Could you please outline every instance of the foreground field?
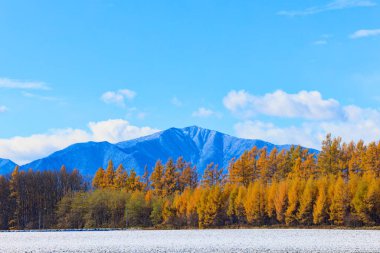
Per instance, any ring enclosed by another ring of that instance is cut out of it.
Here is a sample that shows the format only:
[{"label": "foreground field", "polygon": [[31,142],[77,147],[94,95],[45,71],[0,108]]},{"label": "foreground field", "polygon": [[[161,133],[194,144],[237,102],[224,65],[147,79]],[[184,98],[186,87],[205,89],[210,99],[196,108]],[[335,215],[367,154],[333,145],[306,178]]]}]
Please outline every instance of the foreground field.
[{"label": "foreground field", "polygon": [[58,253],[75,252],[87,253],[92,252],[216,252],[275,252],[279,253],[286,252],[380,252],[380,231],[366,230],[333,230],[265,229],[223,230],[215,230],[144,231],[140,230],[120,231],[51,232],[8,232],[0,233],[0,252],[54,252]]}]

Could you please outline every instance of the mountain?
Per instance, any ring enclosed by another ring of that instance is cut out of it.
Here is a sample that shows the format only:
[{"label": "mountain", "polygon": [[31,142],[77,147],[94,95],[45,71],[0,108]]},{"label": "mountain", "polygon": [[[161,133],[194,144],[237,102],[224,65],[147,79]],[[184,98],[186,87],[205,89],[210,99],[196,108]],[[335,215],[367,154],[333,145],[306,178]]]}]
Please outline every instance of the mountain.
[{"label": "mountain", "polygon": [[193,126],[181,129],[173,128],[147,136],[136,139],[113,144],[106,142],[92,142],[75,144],[56,152],[45,158],[37,160],[25,165],[21,166],[22,171],[31,168],[35,170],[58,169],[64,164],[69,169],[77,168],[84,176],[93,176],[99,167],[106,167],[109,160],[113,161],[115,166],[122,164],[128,169],[134,168],[139,175],[143,175],[144,167],[147,165],[150,171],[158,159],[165,162],[170,158],[176,159],[181,156],[187,161],[197,166],[199,174],[202,174],[205,167],[211,162],[218,164],[226,169],[231,159],[239,157],[243,152],[256,146],[259,148],[267,147],[268,151],[274,148],[283,149],[289,149],[291,145],[276,145],[260,140],[243,139],[235,137],[215,131]]},{"label": "mountain", "polygon": [[12,172],[16,165],[15,163],[10,160],[6,159],[1,159],[0,157],[0,175],[4,175],[8,174]]},{"label": "mountain", "polygon": [[259,148],[266,146],[270,151],[275,147],[282,149],[290,146],[276,146],[270,143],[259,140],[254,140],[242,139],[234,137],[215,131],[192,126],[183,129],[173,128],[148,136],[129,141],[122,142],[115,145],[134,157],[134,167],[143,169],[146,163],[149,167],[153,166],[157,159],[159,159],[165,162],[170,157],[175,159],[181,156],[187,161],[197,166],[199,172],[203,172],[203,170],[211,161],[225,168],[233,157],[239,157],[243,152],[256,146]]},{"label": "mountain", "polygon": [[127,166],[131,160],[129,155],[115,145],[107,142],[89,142],[87,143],[82,143],[74,144],[62,150],[56,152],[48,156],[48,157],[37,160],[25,165],[21,166],[21,170],[26,170],[30,168],[34,170],[43,170],[60,169],[63,164],[70,170],[76,168],[79,170],[82,175],[94,175],[97,169],[102,166],[105,167],[110,159],[117,165],[120,164]]}]

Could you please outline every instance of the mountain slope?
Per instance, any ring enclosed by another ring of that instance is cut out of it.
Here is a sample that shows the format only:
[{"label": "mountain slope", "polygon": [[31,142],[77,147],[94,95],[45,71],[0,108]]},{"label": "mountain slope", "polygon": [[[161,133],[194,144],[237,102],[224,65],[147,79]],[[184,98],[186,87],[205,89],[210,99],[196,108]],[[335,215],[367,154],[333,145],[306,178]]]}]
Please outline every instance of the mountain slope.
[{"label": "mountain slope", "polygon": [[227,167],[231,159],[235,157],[239,157],[243,152],[256,146],[259,148],[266,146],[270,151],[275,147],[282,149],[289,146],[276,146],[270,143],[258,140],[250,140],[233,137],[219,132],[197,127],[189,127],[182,129],[172,128],[167,130],[147,137],[143,137],[135,140],[123,142],[116,144],[119,148],[123,149],[126,153],[131,154],[136,158],[137,163],[136,168],[142,168],[147,164],[149,168],[154,165],[155,161],[159,159],[165,162],[170,157],[175,159],[181,156],[186,160],[197,166],[198,171],[202,172],[208,163],[213,162],[225,168]]},{"label": "mountain slope", "polygon": [[68,169],[78,168],[83,175],[92,176],[100,166],[106,167],[109,160],[113,161],[115,166],[122,163],[126,169],[134,168],[139,175],[143,175],[144,167],[147,165],[150,171],[158,159],[165,162],[170,158],[176,159],[181,156],[186,160],[197,166],[199,174],[202,174],[204,169],[208,163],[213,162],[225,168],[227,167],[231,159],[238,157],[245,151],[257,146],[259,148],[267,147],[269,151],[276,147],[279,149],[288,149],[290,145],[277,146],[273,144],[259,140],[242,139],[211,130],[201,128],[194,126],[181,129],[173,128],[144,137],[136,139],[113,144],[106,142],[92,142],[76,144],[72,145],[65,149],[58,151],[47,157],[30,163],[20,167],[25,170],[31,168],[35,170],[54,169],[59,169],[64,163]]},{"label": "mountain slope", "polygon": [[4,175],[8,174],[12,172],[16,165],[15,163],[10,160],[6,159],[1,159],[0,157],[0,175]]},{"label": "mountain slope", "polygon": [[70,169],[78,168],[82,175],[93,175],[98,168],[107,164],[110,159],[116,164],[129,164],[133,159],[115,145],[107,142],[89,142],[85,143],[74,144],[60,151],[58,151],[45,158],[37,160],[25,165],[21,166],[21,170],[25,170],[31,168],[35,170],[58,169],[63,165]]}]

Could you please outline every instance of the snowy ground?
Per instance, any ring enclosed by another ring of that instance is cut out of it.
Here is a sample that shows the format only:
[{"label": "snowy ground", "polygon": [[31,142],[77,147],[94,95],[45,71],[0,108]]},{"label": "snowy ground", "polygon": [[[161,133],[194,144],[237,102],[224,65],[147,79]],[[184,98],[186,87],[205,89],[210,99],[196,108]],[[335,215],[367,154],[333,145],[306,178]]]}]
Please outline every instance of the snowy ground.
[{"label": "snowy ground", "polygon": [[123,252],[277,252],[281,253],[292,252],[380,252],[380,231],[374,231],[366,230],[362,231],[342,230],[306,230],[288,229],[284,230],[274,229],[248,229],[246,230],[190,230],[168,231],[143,231],[139,230],[121,231],[99,231],[65,232],[16,232],[12,233],[6,232],[0,233],[0,252],[55,252],[59,253],[68,252],[80,252],[84,253],[95,252],[108,252],[112,253]]}]

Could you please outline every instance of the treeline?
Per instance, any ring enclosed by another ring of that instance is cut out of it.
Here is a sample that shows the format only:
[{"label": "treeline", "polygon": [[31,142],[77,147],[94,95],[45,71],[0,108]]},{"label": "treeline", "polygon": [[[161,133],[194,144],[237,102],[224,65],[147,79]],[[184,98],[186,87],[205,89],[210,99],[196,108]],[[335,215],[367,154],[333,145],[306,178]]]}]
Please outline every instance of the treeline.
[{"label": "treeline", "polygon": [[[375,226],[380,224],[380,143],[372,143],[365,145],[361,140],[357,143],[342,143],[340,138],[332,138],[329,134],[322,144],[322,149],[319,154],[311,153],[306,149],[294,146],[287,150],[271,150],[254,148],[246,152],[238,159],[231,161],[229,167],[224,170],[213,164],[209,164],[202,175],[198,175],[195,167],[180,158],[176,161],[170,159],[164,164],[158,160],[150,174],[147,167],[143,176],[139,177],[133,169],[127,170],[120,164],[116,169],[111,160],[106,169],[100,168],[93,179],[91,188],[87,190],[76,170],[72,174],[71,186],[62,190],[62,173],[67,174],[64,169],[59,172],[19,172],[15,170],[9,180],[0,176],[0,224],[5,228],[15,229],[32,228],[101,228],[156,227],[181,228],[190,227],[255,226],[269,225],[282,226]],[[47,182],[37,183],[27,190],[15,190],[15,181],[21,174],[30,181],[38,179]],[[49,192],[41,190],[45,184]],[[25,201],[15,201],[21,197]],[[53,197],[49,194],[55,192]]]},{"label": "treeline", "polygon": [[57,217],[56,212],[59,201],[68,194],[80,191],[85,191],[87,187],[78,171],[74,170],[70,173],[67,172],[63,165],[60,171],[51,171],[35,172],[31,170],[27,171],[20,171],[17,166],[8,180],[5,176],[0,176],[0,230],[13,229],[11,230],[28,229],[43,229],[56,227],[57,221]]}]

